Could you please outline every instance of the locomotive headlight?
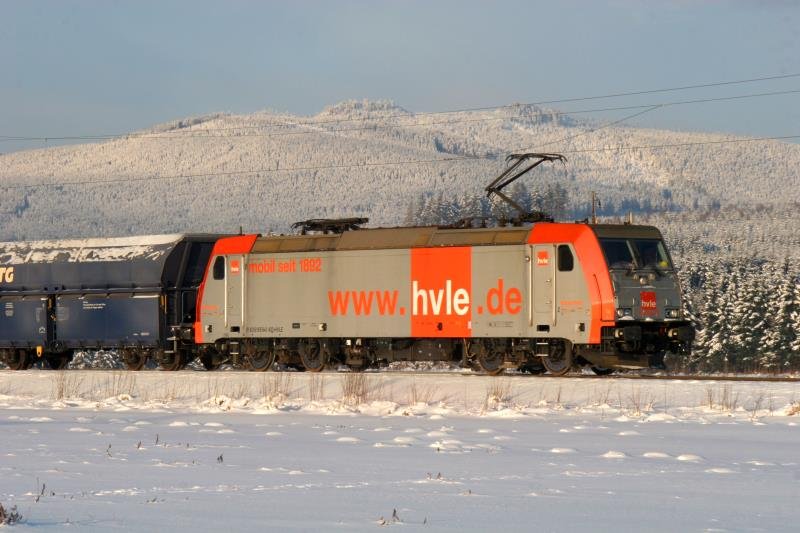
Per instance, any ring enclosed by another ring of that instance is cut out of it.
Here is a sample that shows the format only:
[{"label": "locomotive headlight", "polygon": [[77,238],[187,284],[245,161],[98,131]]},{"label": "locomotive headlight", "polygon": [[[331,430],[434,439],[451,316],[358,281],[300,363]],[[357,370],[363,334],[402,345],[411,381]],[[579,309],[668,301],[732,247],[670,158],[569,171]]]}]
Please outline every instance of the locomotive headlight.
[{"label": "locomotive headlight", "polygon": [[618,308],[616,311],[618,318],[632,318],[632,309],[630,308]]},{"label": "locomotive headlight", "polygon": [[668,308],[665,310],[665,314],[666,318],[679,318],[680,316],[680,309],[676,308]]},{"label": "locomotive headlight", "polygon": [[641,286],[647,285],[649,281],[647,277],[643,275],[639,277],[639,282]]}]

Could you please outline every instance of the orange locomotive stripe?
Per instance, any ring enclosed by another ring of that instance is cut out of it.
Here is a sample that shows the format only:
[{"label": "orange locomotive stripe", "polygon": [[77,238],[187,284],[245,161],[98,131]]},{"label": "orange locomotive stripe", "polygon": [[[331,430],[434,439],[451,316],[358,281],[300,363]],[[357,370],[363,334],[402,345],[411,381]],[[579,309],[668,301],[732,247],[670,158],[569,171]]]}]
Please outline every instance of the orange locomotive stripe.
[{"label": "orange locomotive stripe", "polygon": [[195,343],[199,344],[203,342],[203,331],[201,318],[202,302],[205,285],[212,267],[215,258],[220,255],[235,254],[246,254],[251,251],[256,240],[260,236],[257,234],[247,235],[221,238],[217,240],[207,263],[203,280],[198,289],[196,304],[196,318],[194,326]]},{"label": "orange locomotive stripe", "polygon": [[221,238],[216,242],[212,253],[212,257],[217,255],[236,254],[246,254],[251,251],[255,242],[259,235],[257,234],[252,234],[250,235],[245,235]]},{"label": "orange locomotive stripe", "polygon": [[615,315],[613,287],[605,259],[596,236],[590,226],[583,224],[546,223],[536,223],[533,228],[528,239],[528,244],[548,244],[571,243],[575,250],[583,272],[591,303],[591,320],[589,332],[589,342],[593,344],[601,343],[601,326],[614,326]]}]

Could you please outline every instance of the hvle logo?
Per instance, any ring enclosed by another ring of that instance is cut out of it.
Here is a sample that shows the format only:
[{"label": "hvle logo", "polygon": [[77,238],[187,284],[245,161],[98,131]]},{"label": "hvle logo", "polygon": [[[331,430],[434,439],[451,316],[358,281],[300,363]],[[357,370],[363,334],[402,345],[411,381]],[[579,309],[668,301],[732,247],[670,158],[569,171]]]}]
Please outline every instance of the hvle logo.
[{"label": "hvle logo", "polygon": [[640,296],[641,316],[652,316],[657,314],[657,308],[656,293],[653,291],[641,291]]},{"label": "hvle logo", "polygon": [[537,252],[537,266],[547,266],[549,263],[549,255],[548,251],[544,250],[542,250]]}]

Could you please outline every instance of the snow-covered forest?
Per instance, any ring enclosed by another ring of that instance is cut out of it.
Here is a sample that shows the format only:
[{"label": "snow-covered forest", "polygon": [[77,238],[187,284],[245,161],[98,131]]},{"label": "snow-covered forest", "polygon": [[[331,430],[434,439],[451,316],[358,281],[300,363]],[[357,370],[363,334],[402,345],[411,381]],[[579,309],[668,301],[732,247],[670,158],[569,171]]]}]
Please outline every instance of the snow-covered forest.
[{"label": "snow-covered forest", "polygon": [[538,167],[535,182],[540,185],[559,184],[570,196],[568,217],[585,217],[592,190],[602,199],[601,214],[622,215],[629,212],[686,211],[718,206],[793,205],[800,201],[800,145],[774,141],[752,142],[732,135],[662,131],[617,125],[600,129],[605,123],[575,118],[553,110],[524,105],[486,111],[416,115],[388,102],[346,102],[330,107],[312,118],[266,111],[247,115],[216,114],[178,121],[96,143],[0,154],[0,240],[96,235],[100,236],[191,231],[250,231],[287,230],[291,222],[312,217],[369,216],[373,225],[396,225],[404,219],[408,203],[421,195],[454,197],[481,194],[484,186],[503,169],[505,154],[524,150],[565,153],[568,163]]},{"label": "snow-covered forest", "polygon": [[559,220],[586,219],[593,190],[601,202],[597,213],[605,220],[620,220],[631,212],[636,221],[661,227],[681,274],[700,333],[692,357],[680,363],[688,368],[716,371],[783,371],[800,369],[800,144],[742,138],[724,134],[674,132],[613,125],[527,104],[471,113],[415,114],[386,101],[348,101],[332,106],[312,118],[267,111],[247,115],[217,114],[182,120],[95,143],[0,154],[0,240],[34,239],[183,232],[287,231],[292,222],[314,217],[367,216],[373,225],[450,223],[463,216],[506,215],[487,202],[482,188],[504,168],[505,154],[523,151],[563,152],[568,163],[542,166],[511,191],[524,206],[543,209]]}]

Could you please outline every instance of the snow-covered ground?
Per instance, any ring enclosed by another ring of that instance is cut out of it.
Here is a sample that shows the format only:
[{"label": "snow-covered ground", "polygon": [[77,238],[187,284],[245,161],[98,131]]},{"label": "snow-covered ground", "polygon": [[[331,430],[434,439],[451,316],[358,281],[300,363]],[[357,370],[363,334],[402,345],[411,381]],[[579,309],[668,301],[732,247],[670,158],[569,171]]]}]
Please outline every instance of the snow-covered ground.
[{"label": "snow-covered ground", "polygon": [[382,526],[459,531],[568,531],[572,530],[659,531],[796,531],[800,522],[797,500],[800,490],[800,383],[712,382],[519,377],[491,378],[477,375],[337,374],[206,372],[1,372],[0,377],[0,502],[8,509],[15,504],[26,520],[13,529],[102,531],[115,530],[272,531],[373,530]]}]

